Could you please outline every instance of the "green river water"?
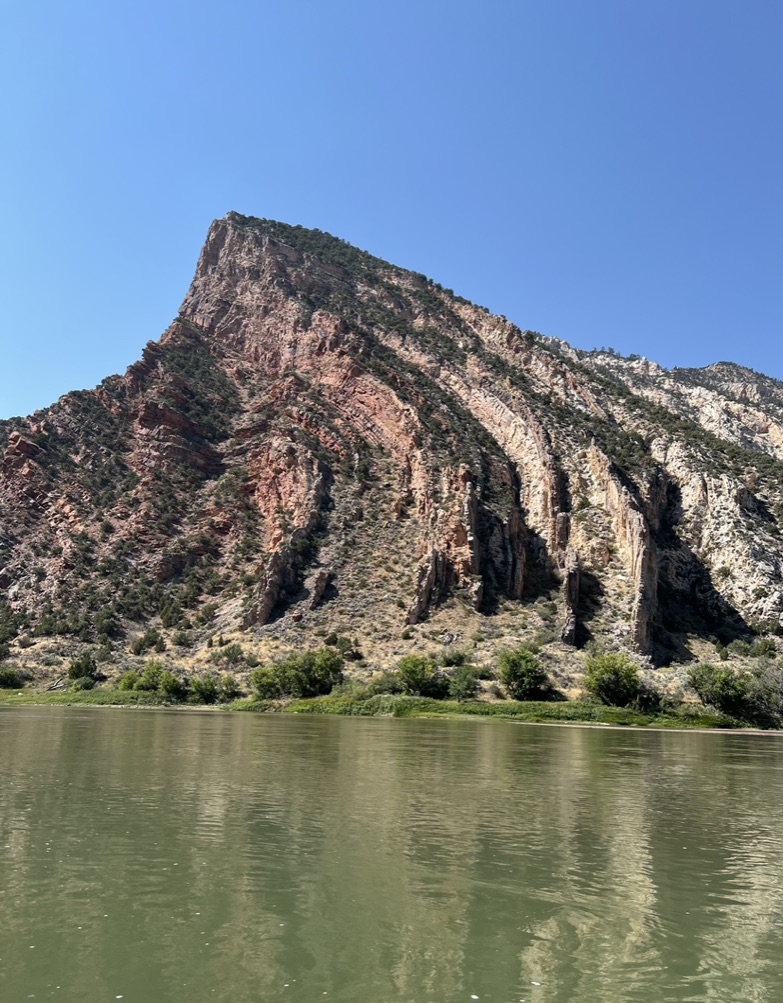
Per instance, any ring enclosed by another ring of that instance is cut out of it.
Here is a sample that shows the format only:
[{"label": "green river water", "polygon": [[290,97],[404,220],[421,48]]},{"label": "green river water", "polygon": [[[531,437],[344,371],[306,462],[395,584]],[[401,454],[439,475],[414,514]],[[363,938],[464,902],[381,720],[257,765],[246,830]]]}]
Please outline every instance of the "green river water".
[{"label": "green river water", "polygon": [[0,1001],[43,1000],[142,1003],[285,1001],[292,1003],[412,1003],[483,1000],[487,1003],[623,1003],[627,1001],[783,1001],[783,737],[527,726],[496,722],[362,719],[43,707],[0,711]]}]

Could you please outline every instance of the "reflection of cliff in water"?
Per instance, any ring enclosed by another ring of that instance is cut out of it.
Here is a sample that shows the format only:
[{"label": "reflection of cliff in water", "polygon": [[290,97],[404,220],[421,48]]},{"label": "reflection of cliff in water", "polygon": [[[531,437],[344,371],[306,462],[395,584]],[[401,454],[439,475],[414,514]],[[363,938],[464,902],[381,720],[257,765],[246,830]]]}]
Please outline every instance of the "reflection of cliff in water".
[{"label": "reflection of cliff in water", "polygon": [[[94,713],[68,715],[47,710],[44,735],[20,727],[4,745],[5,780],[0,790],[0,833],[7,858],[2,879],[8,938],[26,937],[34,923],[51,927],[46,963],[59,973],[74,965],[69,985],[84,998],[116,993],[108,974],[118,968],[138,994],[180,1002],[215,986],[227,998],[330,998],[346,1003],[481,998],[550,1001],[767,1000],[783,995],[777,960],[781,921],[783,808],[771,797],[783,767],[783,752],[776,741],[751,737],[540,728],[480,723],[239,717],[214,714]],[[26,988],[23,959],[4,960],[6,984]],[[35,900],[47,902],[46,916],[35,918]]]},{"label": "reflection of cliff in water", "polygon": [[781,986],[774,959],[780,930],[783,873],[774,863],[781,851],[780,809],[771,810],[766,786],[783,765],[783,749],[773,740],[705,735],[629,734],[599,735],[580,730],[559,743],[560,756],[550,756],[545,785],[555,794],[540,808],[547,817],[547,830],[563,835],[550,846],[555,905],[549,916],[526,925],[520,953],[520,983],[534,979],[547,985],[546,999],[607,1000],[646,999],[703,1000],[766,999],[767,985]]}]

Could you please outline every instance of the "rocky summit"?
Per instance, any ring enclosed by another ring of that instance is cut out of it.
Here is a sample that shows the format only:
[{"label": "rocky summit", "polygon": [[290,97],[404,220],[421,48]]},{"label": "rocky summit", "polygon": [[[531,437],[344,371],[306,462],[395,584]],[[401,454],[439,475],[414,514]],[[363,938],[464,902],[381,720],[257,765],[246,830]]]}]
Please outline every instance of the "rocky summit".
[{"label": "rocky summit", "polygon": [[647,359],[581,350],[517,327],[416,273],[393,266],[320,231],[230,213],[212,225],[178,318],[124,375],[108,377],[96,390],[73,392],[31,417],[0,422],[0,630],[6,655],[56,672],[63,661],[88,645],[119,666],[152,645],[196,666],[215,638],[238,640],[259,658],[320,643],[332,633],[368,672],[423,649],[468,648],[477,662],[492,660],[498,649],[533,640],[567,665],[585,645],[632,651],[659,666],[681,663],[757,633],[778,634],[783,613],[783,384],[730,363],[667,371]]}]

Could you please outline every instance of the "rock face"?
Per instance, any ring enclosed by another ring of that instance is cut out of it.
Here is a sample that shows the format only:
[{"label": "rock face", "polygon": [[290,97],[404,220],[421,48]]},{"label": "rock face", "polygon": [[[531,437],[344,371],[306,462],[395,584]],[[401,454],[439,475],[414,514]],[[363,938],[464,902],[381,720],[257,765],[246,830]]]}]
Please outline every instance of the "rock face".
[{"label": "rock face", "polygon": [[406,630],[422,623],[460,638],[489,630],[497,616],[520,639],[533,628],[577,647],[592,639],[636,649],[662,663],[686,656],[694,638],[724,641],[782,621],[783,384],[730,364],[668,372],[645,360],[582,351],[518,328],[413,273],[392,266],[323,233],[231,214],[212,225],[179,317],[123,376],[106,379],[95,391],[71,393],[31,418],[0,422],[0,605],[23,632],[107,643],[150,625],[170,631],[218,625],[257,636],[296,629],[299,644],[335,627],[392,656]]}]

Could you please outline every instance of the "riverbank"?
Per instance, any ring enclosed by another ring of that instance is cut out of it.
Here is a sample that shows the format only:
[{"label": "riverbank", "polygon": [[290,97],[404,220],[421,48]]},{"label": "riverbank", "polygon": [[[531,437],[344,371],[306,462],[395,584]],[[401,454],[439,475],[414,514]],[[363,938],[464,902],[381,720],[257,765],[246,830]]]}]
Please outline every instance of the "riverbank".
[{"label": "riverbank", "polygon": [[378,695],[366,698],[338,694],[314,698],[274,701],[243,697],[226,703],[198,704],[169,701],[157,693],[104,688],[90,690],[38,691],[30,689],[0,691],[0,707],[27,706],[97,706],[181,709],[210,709],[234,712],[333,715],[370,717],[469,718],[508,720],[532,723],[609,725],[617,727],[691,729],[749,730],[751,726],[730,717],[691,704],[658,712],[645,712],[584,701],[545,702],[487,701],[442,701],[429,698],[398,695]]}]

